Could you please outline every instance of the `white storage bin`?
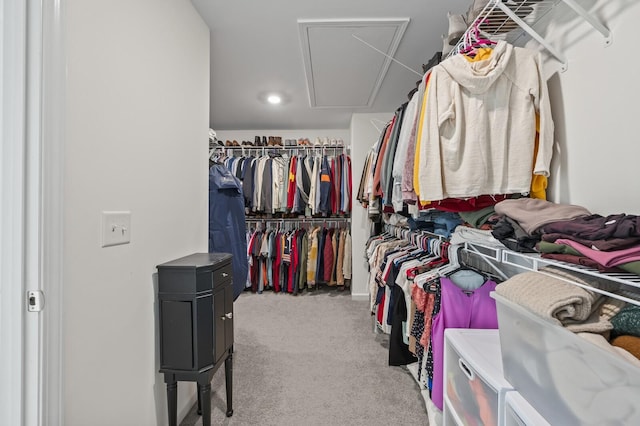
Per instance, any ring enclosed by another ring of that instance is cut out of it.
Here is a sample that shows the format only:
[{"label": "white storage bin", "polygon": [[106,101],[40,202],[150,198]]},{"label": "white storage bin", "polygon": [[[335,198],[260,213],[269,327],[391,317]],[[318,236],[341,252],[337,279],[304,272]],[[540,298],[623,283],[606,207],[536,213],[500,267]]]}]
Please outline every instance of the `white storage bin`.
[{"label": "white storage bin", "polygon": [[511,391],[506,394],[505,401],[505,405],[504,426],[550,426],[548,422],[525,400],[519,392],[515,391]]},{"label": "white storage bin", "polygon": [[505,393],[513,388],[503,377],[498,330],[456,329],[446,329],[445,333],[444,376],[444,394],[443,417],[445,426],[454,425],[473,425],[482,424],[486,426],[502,424],[504,397]]},{"label": "white storage bin", "polygon": [[534,314],[525,308],[493,292],[492,296],[496,301],[504,371],[505,377],[516,389],[550,424],[566,426],[575,425],[640,425],[640,368],[565,329]]}]

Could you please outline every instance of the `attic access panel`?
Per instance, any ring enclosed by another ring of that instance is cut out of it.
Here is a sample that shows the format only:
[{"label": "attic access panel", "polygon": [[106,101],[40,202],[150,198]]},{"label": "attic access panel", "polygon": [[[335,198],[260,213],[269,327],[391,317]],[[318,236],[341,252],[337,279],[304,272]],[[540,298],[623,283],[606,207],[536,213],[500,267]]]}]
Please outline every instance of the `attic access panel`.
[{"label": "attic access panel", "polygon": [[[409,17],[396,19],[316,20],[298,20],[299,31],[304,63],[310,104],[311,108],[362,108],[371,107],[388,70],[391,61],[389,57],[393,57],[409,22]],[[354,37],[354,35],[388,55],[388,58],[373,49]]]}]

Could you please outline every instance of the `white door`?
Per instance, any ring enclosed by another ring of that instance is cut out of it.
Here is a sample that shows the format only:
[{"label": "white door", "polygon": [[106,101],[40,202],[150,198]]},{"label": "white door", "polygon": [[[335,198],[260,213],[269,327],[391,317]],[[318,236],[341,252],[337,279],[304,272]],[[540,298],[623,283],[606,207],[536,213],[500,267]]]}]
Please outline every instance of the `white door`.
[{"label": "white door", "polygon": [[[61,309],[60,298],[62,254],[61,211],[62,131],[60,125],[63,112],[64,72],[62,49],[60,2],[43,2],[36,0],[2,0],[0,7],[0,192],[0,425],[33,426],[62,424],[61,359]],[[40,310],[42,300],[45,308]]]}]

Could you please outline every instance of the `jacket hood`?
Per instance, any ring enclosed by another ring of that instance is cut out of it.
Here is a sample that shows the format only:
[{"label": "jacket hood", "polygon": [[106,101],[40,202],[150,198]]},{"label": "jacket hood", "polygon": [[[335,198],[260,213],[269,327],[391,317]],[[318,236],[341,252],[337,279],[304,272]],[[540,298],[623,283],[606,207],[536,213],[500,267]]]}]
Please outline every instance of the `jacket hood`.
[{"label": "jacket hood", "polygon": [[209,189],[214,190],[233,189],[240,192],[242,187],[241,183],[224,165],[220,164],[215,164],[210,168],[209,179]]},{"label": "jacket hood", "polygon": [[502,40],[497,43],[488,59],[471,62],[462,55],[455,55],[439,64],[450,76],[453,80],[473,94],[485,93],[504,72],[510,60],[513,50],[513,46]]}]

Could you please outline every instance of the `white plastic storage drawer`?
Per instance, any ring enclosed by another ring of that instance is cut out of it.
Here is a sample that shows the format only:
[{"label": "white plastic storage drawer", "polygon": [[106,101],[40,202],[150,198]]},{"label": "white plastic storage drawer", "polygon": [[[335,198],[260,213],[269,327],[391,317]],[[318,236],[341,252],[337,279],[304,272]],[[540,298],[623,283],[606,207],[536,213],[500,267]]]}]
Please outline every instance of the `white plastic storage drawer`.
[{"label": "white plastic storage drawer", "polygon": [[504,426],[550,426],[548,422],[516,391],[511,391],[506,394],[505,401],[505,405]]},{"label": "white plastic storage drawer", "polygon": [[444,397],[443,416],[445,426],[450,426],[452,418],[455,425],[474,425],[481,424],[486,426],[502,424],[502,417],[504,413],[504,399],[505,393],[513,388],[503,377],[499,335],[497,330],[455,329],[446,329],[445,333],[444,378]]},{"label": "white plastic storage drawer", "polygon": [[541,414],[550,424],[566,426],[577,425],[640,425],[640,368],[567,330],[536,315],[527,309],[493,292],[492,296],[496,302],[505,377],[537,412]]}]

